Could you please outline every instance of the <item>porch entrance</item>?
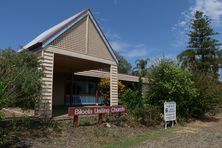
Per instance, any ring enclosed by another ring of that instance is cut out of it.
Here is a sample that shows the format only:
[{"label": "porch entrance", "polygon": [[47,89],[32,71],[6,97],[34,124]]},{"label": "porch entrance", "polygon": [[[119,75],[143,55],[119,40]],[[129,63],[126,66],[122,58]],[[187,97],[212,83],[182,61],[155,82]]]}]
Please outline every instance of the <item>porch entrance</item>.
[{"label": "porch entrance", "polygon": [[[67,112],[67,107],[74,106],[89,106],[102,105],[103,101],[102,102],[102,97],[98,95],[98,90],[97,86],[100,80],[99,78],[87,77],[75,75],[76,72],[79,72],[96,69],[109,69],[109,65],[102,63],[97,62],[78,58],[74,57],[64,56],[66,55],[55,54],[54,57],[54,65],[53,88],[53,98],[52,102],[53,110],[56,110],[60,112],[62,112],[62,110],[66,110],[66,114]],[[53,111],[53,114],[58,114],[55,112],[57,111]]]}]

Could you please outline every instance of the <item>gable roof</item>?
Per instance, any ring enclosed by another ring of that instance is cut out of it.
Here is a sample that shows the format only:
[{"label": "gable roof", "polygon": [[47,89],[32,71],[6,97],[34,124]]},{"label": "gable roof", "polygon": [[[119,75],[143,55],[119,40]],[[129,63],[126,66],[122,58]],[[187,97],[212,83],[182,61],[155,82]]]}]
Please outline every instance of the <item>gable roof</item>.
[{"label": "gable roof", "polygon": [[63,33],[81,20],[86,16],[88,15],[91,19],[97,30],[99,34],[103,40],[105,44],[109,50],[110,53],[114,59],[117,64],[118,62],[118,60],[114,50],[112,48],[104,34],[100,28],[98,24],[90,10],[91,9],[86,9],[76,14],[60,23],[50,28],[44,32],[42,33],[30,42],[24,46],[23,47],[23,48],[19,50],[19,52],[24,50],[27,49],[31,50],[39,48],[43,48],[50,44],[51,42]]}]

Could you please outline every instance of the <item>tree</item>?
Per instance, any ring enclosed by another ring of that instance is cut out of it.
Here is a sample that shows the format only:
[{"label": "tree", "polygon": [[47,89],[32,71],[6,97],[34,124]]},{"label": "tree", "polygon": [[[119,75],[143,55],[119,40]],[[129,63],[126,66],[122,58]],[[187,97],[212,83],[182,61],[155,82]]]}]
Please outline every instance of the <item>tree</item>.
[{"label": "tree", "polygon": [[12,106],[16,106],[26,108],[34,108],[35,103],[37,102],[40,97],[41,93],[41,85],[42,87],[41,77],[43,76],[43,72],[40,68],[40,63],[36,55],[31,52],[27,51],[22,52],[18,53],[14,51],[11,49],[6,49],[1,51],[0,52],[0,105],[0,109],[3,107]]},{"label": "tree", "polygon": [[142,113],[141,111],[143,108],[143,99],[141,94],[140,91],[137,90],[133,90],[129,88],[130,89],[125,90],[123,94],[119,97],[119,101],[121,105],[122,104],[127,105],[128,110],[134,114],[134,115],[138,116]]},{"label": "tree", "polygon": [[[98,86],[99,91],[103,98],[106,99],[110,98],[110,79],[108,78],[102,78],[99,83]],[[123,82],[119,81],[118,82],[118,96],[121,96],[123,93],[125,89],[125,85],[121,83]]]},{"label": "tree", "polygon": [[136,60],[136,66],[133,71],[133,74],[139,76],[144,77],[146,75],[147,71],[147,66],[149,59],[138,59],[140,60]]},{"label": "tree", "polygon": [[211,21],[207,16],[202,13],[204,12],[196,11],[194,17],[191,21],[191,29],[189,33],[188,32],[189,40],[187,48],[187,49],[180,54],[178,56],[179,61],[181,61],[183,66],[188,68],[192,71],[198,71],[206,73],[209,72],[213,72],[216,77],[217,75],[220,54],[219,49],[220,44],[218,40],[217,40],[212,37],[216,35],[219,34],[215,32],[210,25],[211,25]]},{"label": "tree", "polygon": [[132,66],[131,65],[123,56],[116,52],[117,57],[119,62],[118,67],[118,72],[120,73],[127,74],[131,74],[132,72]]},{"label": "tree", "polygon": [[207,112],[210,113],[214,114],[220,112],[221,112],[222,106],[222,83],[212,77],[212,73],[200,73],[196,72],[194,73],[193,74],[193,78],[196,90],[197,90],[198,94],[196,98],[193,103],[193,115],[198,117],[199,116]]},{"label": "tree", "polygon": [[172,61],[164,59],[162,59],[159,64],[155,66],[150,69],[150,76],[146,98],[146,103],[149,104],[163,108],[163,105],[165,101],[175,101],[177,104],[177,114],[182,117],[188,118],[192,115],[193,101],[197,95],[196,88],[195,90],[194,83],[191,78],[192,78],[190,73],[188,71],[181,68],[175,63]]}]

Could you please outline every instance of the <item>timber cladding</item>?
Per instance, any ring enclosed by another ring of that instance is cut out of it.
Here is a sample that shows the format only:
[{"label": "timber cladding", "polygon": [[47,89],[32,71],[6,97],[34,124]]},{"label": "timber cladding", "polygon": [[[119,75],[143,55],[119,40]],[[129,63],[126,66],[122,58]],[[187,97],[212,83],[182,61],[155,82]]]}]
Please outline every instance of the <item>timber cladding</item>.
[{"label": "timber cladding", "polygon": [[42,97],[37,107],[36,112],[37,115],[43,118],[46,117],[51,117],[52,115],[52,107],[53,83],[53,78],[54,60],[54,53],[42,50],[42,55],[41,62],[44,73],[44,75],[42,78],[42,84],[43,82],[42,89],[42,93],[41,97]]},{"label": "timber cladding", "polygon": [[110,53],[108,48],[104,42],[103,40],[89,16],[87,16],[84,18],[76,24],[66,31],[53,41],[50,45],[58,48],[83,54],[95,57],[112,61],[114,61],[114,60]]},{"label": "timber cladding", "polygon": [[89,25],[88,42],[88,55],[89,55],[101,58],[107,59],[109,60],[113,60],[113,59],[110,53],[109,54],[109,50],[103,41],[101,37],[97,31],[96,28],[92,22],[90,18],[89,21]]},{"label": "timber cladding", "polygon": [[51,44],[52,45],[59,48],[68,50],[73,51],[80,53],[85,53],[86,38],[85,33],[86,35],[86,18],[83,19],[72,27],[66,31],[53,41]]},{"label": "timber cladding", "polygon": [[111,106],[116,105],[118,105],[118,70],[117,65],[111,65],[110,68],[110,104]]}]

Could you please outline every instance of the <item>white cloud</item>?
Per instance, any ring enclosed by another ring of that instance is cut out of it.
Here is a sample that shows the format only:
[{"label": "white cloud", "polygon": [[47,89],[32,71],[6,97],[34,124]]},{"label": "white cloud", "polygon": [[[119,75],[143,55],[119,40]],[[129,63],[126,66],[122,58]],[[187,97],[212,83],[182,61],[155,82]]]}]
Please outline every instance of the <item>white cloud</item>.
[{"label": "white cloud", "polygon": [[222,1],[220,0],[196,0],[196,2],[194,6],[190,8],[191,12],[193,13],[197,10],[203,11],[206,15],[210,17],[216,24],[220,24],[221,23],[222,15]]},{"label": "white cloud", "polygon": [[145,44],[133,44],[126,41],[121,38],[119,34],[115,33],[112,33],[108,32],[107,35],[109,39],[111,45],[113,49],[120,53],[122,55],[127,58],[141,58],[148,57],[148,51],[149,51]]},{"label": "white cloud", "polygon": [[186,25],[188,23],[185,21],[181,21],[181,23],[180,21],[178,25],[182,27]]},{"label": "white cloud", "polygon": [[114,40],[116,41],[110,41],[110,43],[113,49],[119,52],[125,57],[132,58],[136,58],[147,57],[148,55],[148,51],[149,51],[147,47],[143,44],[131,44],[125,41],[119,40],[120,41]]},{"label": "white cloud", "polygon": [[144,46],[146,45],[140,44],[138,45],[134,45],[136,46],[132,47],[132,49],[127,52],[127,56],[130,57],[134,57],[132,58],[137,57],[143,57],[143,58],[148,56],[148,49]]},{"label": "white cloud", "polygon": [[217,26],[222,26],[222,0],[195,0],[193,4],[185,11],[181,13],[181,16],[178,23],[174,25],[171,29],[172,32],[173,30],[175,37],[175,42],[173,43],[173,47],[180,48],[185,48],[187,43],[187,34],[185,34],[189,31],[189,27],[190,21],[197,10],[201,11],[211,19],[212,19],[212,25]]},{"label": "white cloud", "polygon": [[133,46],[128,43],[120,40],[111,40],[110,43],[111,44],[113,49],[119,52],[122,52],[131,47],[131,46]]}]

